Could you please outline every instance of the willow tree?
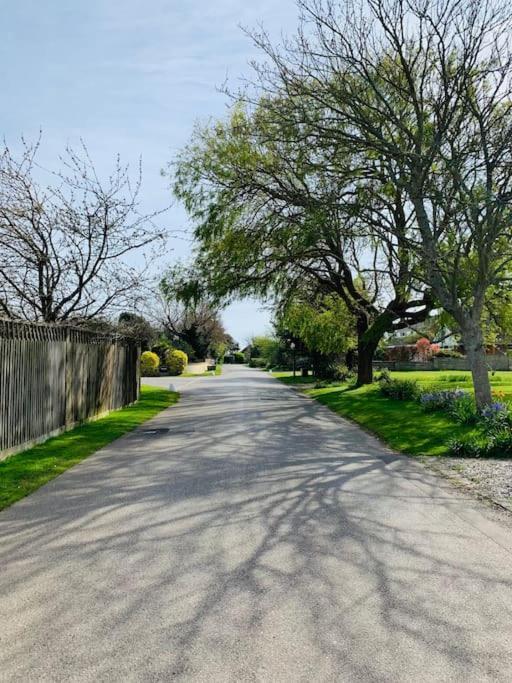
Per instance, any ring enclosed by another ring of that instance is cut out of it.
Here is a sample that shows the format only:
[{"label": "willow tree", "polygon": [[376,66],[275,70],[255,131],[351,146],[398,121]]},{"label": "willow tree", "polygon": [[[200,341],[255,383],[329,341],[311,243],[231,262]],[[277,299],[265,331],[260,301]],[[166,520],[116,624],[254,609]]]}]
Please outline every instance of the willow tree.
[{"label": "willow tree", "polygon": [[315,376],[328,378],[334,376],[336,368],[345,363],[348,356],[351,352],[355,341],[355,320],[348,310],[343,300],[335,294],[314,296],[312,292],[303,292],[296,293],[292,299],[284,301],[278,309],[275,321],[275,326],[281,338],[289,337],[294,340],[298,340],[303,348],[309,353],[312,359]]},{"label": "willow tree", "polygon": [[497,0],[357,0],[346,5],[332,0],[300,0],[304,21],[297,38],[277,50],[263,34],[254,37],[269,59],[259,70],[261,88],[299,103],[306,98],[316,103],[314,118],[309,116],[309,109],[298,105],[296,114],[309,126],[311,144],[348,146],[354,154],[379,159],[391,182],[401,189],[414,214],[414,225],[407,242],[423,265],[422,277],[442,306],[456,320],[471,366],[477,403],[480,408],[492,399],[486,363],[482,319],[488,290],[498,291],[508,280],[512,250],[512,222],[510,212],[512,169],[511,147],[512,133],[512,52],[509,39],[512,19],[508,3]]},{"label": "willow tree", "polygon": [[[282,298],[302,287],[305,280],[314,282],[318,295],[338,295],[355,319],[358,353],[358,383],[372,382],[372,360],[379,342],[385,334],[424,320],[433,304],[430,291],[420,283],[417,271],[420,267],[407,243],[412,213],[403,200],[401,189],[389,181],[377,159],[366,160],[368,169],[361,174],[361,156],[352,154],[346,145],[333,148],[330,142],[312,145],[308,135],[316,130],[297,111],[298,103],[283,97],[262,99],[254,109],[236,105],[227,121],[196,131],[192,140],[179,156],[175,171],[175,193],[184,203],[196,227],[198,265],[210,289],[221,296],[254,294]],[[315,103],[303,97],[299,107],[310,107],[309,118],[315,118]]]}]

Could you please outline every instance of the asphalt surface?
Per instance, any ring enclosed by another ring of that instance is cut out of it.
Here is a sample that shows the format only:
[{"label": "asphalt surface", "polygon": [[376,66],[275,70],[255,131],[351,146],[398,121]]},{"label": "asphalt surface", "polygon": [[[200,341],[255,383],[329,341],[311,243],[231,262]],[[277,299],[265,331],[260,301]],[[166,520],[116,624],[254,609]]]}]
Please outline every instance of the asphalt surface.
[{"label": "asphalt surface", "polygon": [[221,376],[176,381],[183,400],[128,437],[124,437],[0,514],[0,681],[9,681],[449,681],[512,681],[512,535],[508,518],[466,497],[410,460],[395,456],[370,436],[259,371],[227,366]]}]

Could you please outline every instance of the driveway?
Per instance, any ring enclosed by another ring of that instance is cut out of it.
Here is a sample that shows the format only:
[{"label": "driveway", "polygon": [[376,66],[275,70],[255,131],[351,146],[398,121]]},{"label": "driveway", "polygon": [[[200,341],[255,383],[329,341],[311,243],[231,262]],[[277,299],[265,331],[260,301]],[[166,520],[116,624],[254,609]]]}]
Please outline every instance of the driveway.
[{"label": "driveway", "polygon": [[412,461],[394,455],[367,434],[257,370],[227,365],[222,376],[176,380],[183,400],[134,433],[119,440],[0,514],[0,681],[8,681],[356,681],[512,681],[512,536],[508,518],[465,496]]}]

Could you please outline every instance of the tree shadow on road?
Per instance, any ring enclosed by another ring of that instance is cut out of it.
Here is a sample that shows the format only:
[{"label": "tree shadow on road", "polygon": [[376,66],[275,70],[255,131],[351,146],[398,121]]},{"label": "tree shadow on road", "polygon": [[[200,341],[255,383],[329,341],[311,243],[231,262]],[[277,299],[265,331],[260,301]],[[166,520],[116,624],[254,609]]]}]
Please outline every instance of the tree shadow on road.
[{"label": "tree shadow on road", "polygon": [[[507,553],[460,517],[468,502],[442,486],[415,463],[391,453],[370,436],[331,415],[328,410],[286,390],[273,395],[267,378],[268,394],[260,388],[252,399],[219,391],[214,401],[194,404],[152,423],[170,431],[155,431],[154,438],[127,437],[2,514],[2,623],[9,625],[1,658],[2,670],[29,678],[36,661],[42,673],[69,661],[69,672],[86,667],[91,676],[102,678],[113,672],[119,678],[141,668],[157,678],[210,675],[216,680],[242,679],[248,670],[258,679],[303,680],[402,680],[404,671],[437,680],[449,672],[495,676],[509,657],[511,581],[503,559]],[[39,640],[48,633],[43,665]],[[264,673],[272,661],[273,675]]]}]

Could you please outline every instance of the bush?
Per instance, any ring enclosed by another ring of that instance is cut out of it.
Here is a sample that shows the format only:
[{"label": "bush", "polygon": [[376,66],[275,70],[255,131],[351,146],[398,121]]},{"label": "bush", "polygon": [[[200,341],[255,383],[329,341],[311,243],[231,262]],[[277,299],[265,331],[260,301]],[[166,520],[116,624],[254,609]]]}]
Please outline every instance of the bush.
[{"label": "bush", "polygon": [[420,392],[418,383],[414,380],[395,380],[381,382],[380,389],[384,396],[395,399],[402,400],[414,400],[418,398]]},{"label": "bush", "polygon": [[427,412],[431,412],[437,410],[450,410],[453,404],[458,401],[464,399],[469,398],[469,393],[461,389],[448,389],[444,390],[431,391],[420,394],[420,403],[423,409]]},{"label": "bush", "polygon": [[389,382],[392,380],[391,375],[388,369],[387,368],[383,368],[380,373],[377,373],[374,378],[374,381],[379,383],[384,382]]},{"label": "bush", "polygon": [[440,377],[441,382],[456,383],[463,383],[468,381],[468,377],[466,375],[460,374],[456,374],[452,375],[444,375]]},{"label": "bush", "polygon": [[482,409],[479,417],[481,425],[486,432],[491,434],[505,430],[510,427],[510,413],[509,406],[503,402],[494,402]]},{"label": "bush", "polygon": [[459,352],[454,350],[444,349],[439,349],[435,354],[436,359],[437,358],[462,358],[465,356]]},{"label": "bush", "polygon": [[508,457],[512,456],[512,430],[508,428],[504,428],[492,434],[488,441],[487,452],[488,457]]},{"label": "bush", "polygon": [[491,436],[471,435],[451,441],[449,445],[450,454],[459,457],[471,457],[475,458],[488,457],[496,458],[512,456],[512,430],[505,428],[495,432]]},{"label": "bush", "polygon": [[[313,367],[314,373],[320,380],[339,382],[344,382],[348,381],[354,377],[354,373],[344,364],[335,361],[331,361],[321,368],[321,374]],[[309,363],[301,367],[309,367]]]},{"label": "bush", "polygon": [[146,351],[141,354],[140,365],[141,374],[146,377],[153,376],[157,376],[159,373],[160,360],[159,356],[155,353],[150,351]]},{"label": "bush", "polygon": [[393,347],[389,347],[385,349],[385,360],[392,361],[411,361],[415,354],[417,348],[413,345],[398,345]]},{"label": "bush", "polygon": [[239,364],[243,364],[245,361],[245,356],[243,352],[239,351],[235,351],[233,355],[234,359],[234,363]]},{"label": "bush", "polygon": [[468,435],[457,439],[451,440],[448,445],[450,455],[457,457],[471,457],[475,458],[487,456],[489,451],[489,441],[480,436],[472,435]]},{"label": "bush", "polygon": [[151,349],[152,352],[158,355],[160,365],[165,364],[165,358],[167,351],[173,347],[165,340],[161,340],[160,342],[154,345]]},{"label": "bush", "polygon": [[170,375],[179,375],[183,373],[188,363],[188,357],[186,353],[180,350],[176,349],[172,349],[167,352],[166,357],[166,362]]},{"label": "bush", "polygon": [[266,360],[263,358],[251,358],[249,362],[249,367],[254,368],[265,368],[267,364]]},{"label": "bush", "polygon": [[477,423],[478,416],[474,399],[469,395],[464,395],[452,402],[448,409],[449,414],[459,423],[469,425]]}]

